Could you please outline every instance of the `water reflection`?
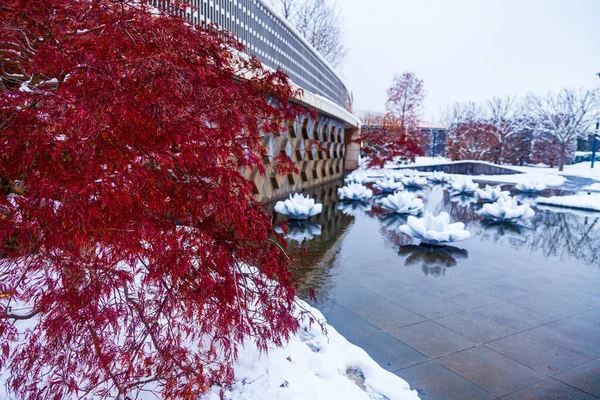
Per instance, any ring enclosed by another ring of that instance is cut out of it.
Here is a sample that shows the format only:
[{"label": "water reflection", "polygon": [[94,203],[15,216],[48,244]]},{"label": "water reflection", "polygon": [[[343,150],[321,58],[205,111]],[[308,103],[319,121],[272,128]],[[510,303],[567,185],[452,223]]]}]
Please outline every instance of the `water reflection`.
[{"label": "water reflection", "polygon": [[369,211],[371,211],[371,205],[369,204],[357,201],[341,201],[337,207],[343,214],[355,217],[365,215]]},{"label": "water reflection", "polygon": [[[316,236],[320,236],[322,230],[320,224],[316,224],[311,222],[303,221],[298,221],[290,220],[288,224],[288,232],[285,236],[286,240],[290,241],[295,241],[299,243],[303,243],[305,241],[309,241],[313,240]],[[284,230],[279,226],[275,227],[275,229],[279,234],[284,234]]]},{"label": "water reflection", "polygon": [[458,263],[457,259],[468,259],[468,251],[452,246],[447,246],[435,247],[424,245],[404,245],[399,248],[398,254],[402,256],[406,256],[405,266],[420,266],[425,276],[431,275],[435,277],[444,276],[447,268],[455,267]]},{"label": "water reflection", "polygon": [[[336,193],[342,182],[335,182],[306,192],[323,204],[323,213],[310,219],[310,226],[290,226],[290,253],[296,256],[297,264],[305,267],[298,270],[297,275],[300,286],[300,295],[309,287],[325,294],[337,282],[339,275],[362,279],[363,274],[383,268],[397,270],[397,265],[411,266],[404,271],[417,271],[419,275],[442,277],[448,268],[454,268],[462,274],[453,273],[449,276],[458,277],[475,270],[481,271],[488,263],[518,265],[520,258],[556,268],[573,268],[578,265],[600,266],[600,213],[588,214],[568,210],[544,209],[540,206],[533,206],[536,213],[525,225],[493,223],[484,220],[476,211],[480,204],[475,197],[464,196],[452,197],[444,185],[436,185],[419,192],[425,203],[425,210],[437,214],[443,211],[450,213],[452,222],[463,222],[472,234],[471,238],[462,244],[463,249],[452,247],[433,249],[420,246],[410,237],[398,231],[398,227],[406,223],[406,217],[384,210],[376,199],[371,200],[370,205],[338,201]],[[274,215],[275,224],[286,220],[284,216]],[[305,249],[310,252],[299,251]]]}]

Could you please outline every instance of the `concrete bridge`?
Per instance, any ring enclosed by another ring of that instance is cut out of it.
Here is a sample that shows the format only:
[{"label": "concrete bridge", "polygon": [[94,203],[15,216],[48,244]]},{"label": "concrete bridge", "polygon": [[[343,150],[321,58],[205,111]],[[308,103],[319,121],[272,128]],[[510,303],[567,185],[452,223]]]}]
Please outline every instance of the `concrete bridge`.
[{"label": "concrete bridge", "polygon": [[[291,100],[304,107],[318,110],[318,116],[314,119],[306,117],[289,123],[287,134],[277,138],[267,137],[264,144],[271,158],[283,152],[291,158],[300,172],[298,175],[278,176],[269,171],[264,178],[256,171],[249,172],[249,176],[255,183],[254,193],[258,200],[263,201],[282,197],[292,192],[299,192],[340,178],[344,171],[358,168],[359,144],[353,141],[360,133],[360,121],[350,112],[352,105],[352,95],[344,81],[327,62],[272,5],[269,0],[190,0],[192,8],[187,17],[192,24],[214,23],[233,33],[245,47],[248,54],[255,55],[265,66],[286,72],[295,86],[303,88],[303,97]],[[317,139],[326,150],[311,149],[309,141]],[[161,7],[162,0],[154,0],[153,5]]]}]

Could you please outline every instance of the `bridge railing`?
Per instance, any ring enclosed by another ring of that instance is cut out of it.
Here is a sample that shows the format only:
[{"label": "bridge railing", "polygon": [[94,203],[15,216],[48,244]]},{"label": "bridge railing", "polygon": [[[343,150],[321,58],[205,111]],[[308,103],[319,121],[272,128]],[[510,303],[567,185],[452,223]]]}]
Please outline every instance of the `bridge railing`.
[{"label": "bridge railing", "polygon": [[[319,53],[282,17],[268,0],[188,0],[192,11],[188,14],[188,18],[192,24],[214,23],[237,36],[240,41],[246,48],[246,52],[256,56],[267,66],[274,69],[279,68],[286,73],[295,84],[310,92],[324,97],[345,108],[350,101],[350,93],[342,79]],[[156,0],[150,2],[158,8],[164,8],[165,1]]]}]

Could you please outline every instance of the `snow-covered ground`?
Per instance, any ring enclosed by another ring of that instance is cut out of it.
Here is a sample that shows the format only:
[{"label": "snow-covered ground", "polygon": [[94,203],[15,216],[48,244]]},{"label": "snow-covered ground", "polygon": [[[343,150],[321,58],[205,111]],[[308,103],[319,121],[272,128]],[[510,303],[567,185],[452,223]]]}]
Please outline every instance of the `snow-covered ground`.
[{"label": "snow-covered ground", "polygon": [[537,200],[537,204],[551,205],[555,206],[575,208],[585,210],[589,210],[600,211],[600,194],[578,194],[580,195],[562,196],[556,196],[548,198],[541,198]]},{"label": "snow-covered ground", "polygon": [[[419,400],[417,392],[410,390],[408,383],[396,375],[382,368],[362,349],[350,343],[331,326],[325,325],[326,333],[316,321],[311,324],[308,315],[300,316],[300,309],[308,310],[316,320],[327,323],[321,312],[298,299],[298,317],[301,325],[298,333],[290,338],[289,342],[282,348],[273,347],[266,353],[261,354],[255,345],[249,342],[240,350],[235,372],[236,384],[229,390],[225,392],[225,399],[232,400]],[[6,376],[0,375],[0,400],[15,400],[5,392]],[[220,387],[215,386],[204,398],[211,400],[220,400]],[[140,400],[157,400],[156,395],[144,391],[136,398]]]},{"label": "snow-covered ground", "polygon": [[[314,322],[311,326],[306,317],[301,322],[301,328],[297,335],[293,336],[285,347],[272,349],[266,354],[260,354],[254,345],[248,345],[240,351],[235,374],[236,383],[230,392],[226,392],[226,399],[247,400],[365,400],[418,400],[417,391],[411,391],[406,382],[394,374],[383,369],[362,349],[350,343],[331,326],[327,326],[327,334],[324,334],[320,326]],[[312,312],[317,319],[325,320],[319,311],[300,301],[301,306]],[[219,400],[219,391],[216,387],[207,398],[211,400]]]},{"label": "snow-covered ground", "polygon": [[584,188],[583,190],[594,192],[600,192],[600,182],[598,182],[593,184],[592,184]]}]

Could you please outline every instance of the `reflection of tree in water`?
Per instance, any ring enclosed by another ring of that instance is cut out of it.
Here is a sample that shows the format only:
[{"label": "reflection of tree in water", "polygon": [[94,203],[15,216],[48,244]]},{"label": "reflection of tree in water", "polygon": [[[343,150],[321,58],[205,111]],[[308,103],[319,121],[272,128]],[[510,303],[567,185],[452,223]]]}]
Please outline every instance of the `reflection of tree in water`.
[{"label": "reflection of tree in water", "polygon": [[420,266],[425,276],[431,275],[437,277],[445,275],[446,269],[458,265],[457,259],[468,259],[468,251],[466,250],[451,246],[434,247],[420,244],[422,245],[408,245],[400,246],[398,254],[402,256],[407,256],[405,263],[406,266]]},{"label": "reflection of tree in water", "polygon": [[451,196],[447,190],[443,197],[443,208],[439,211],[445,211],[450,214],[452,222],[463,222],[467,228],[477,225],[482,218],[476,211],[477,207],[476,198],[472,196],[459,195],[457,196]]},{"label": "reflection of tree in water", "polygon": [[545,258],[556,257],[560,259],[572,258],[591,265],[600,265],[600,214],[581,215],[568,212],[560,212],[538,209],[532,221],[532,227],[531,234],[527,236],[526,240],[510,242],[513,247],[520,250],[528,249],[532,252],[541,252]]}]

